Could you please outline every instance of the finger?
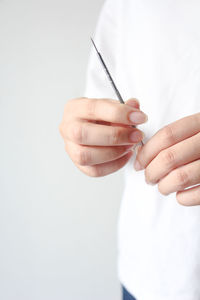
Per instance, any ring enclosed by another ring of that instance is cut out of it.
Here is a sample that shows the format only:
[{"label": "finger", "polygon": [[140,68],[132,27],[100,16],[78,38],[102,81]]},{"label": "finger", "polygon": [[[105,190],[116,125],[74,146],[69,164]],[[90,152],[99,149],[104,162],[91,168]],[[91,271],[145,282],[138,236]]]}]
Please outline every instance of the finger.
[{"label": "finger", "polygon": [[139,100],[135,98],[132,98],[128,100],[125,102],[125,104],[137,109],[140,109],[140,105]]},{"label": "finger", "polygon": [[[136,125],[141,124],[147,121],[147,116],[142,112],[138,109],[130,106],[122,104],[115,100],[109,99],[91,99],[87,98],[85,99],[76,99],[71,106],[70,111],[68,111],[67,115],[71,114],[71,118],[74,118],[74,116],[79,116],[80,119],[95,120],[104,121],[121,124],[132,125]],[[66,106],[66,110],[67,108],[70,106]],[[82,104],[84,100],[84,105]]]},{"label": "finger", "polygon": [[82,145],[103,146],[127,145],[130,144],[137,143],[143,139],[143,133],[139,130],[135,128],[130,128],[132,127],[127,128],[116,126],[115,127],[96,124],[87,122],[82,122],[79,121],[71,123],[65,125],[63,132],[65,139],[68,139],[75,143]]},{"label": "finger", "polygon": [[91,147],[78,145],[72,142],[68,141],[67,140],[65,147],[65,148],[67,152],[75,163],[81,166],[88,166],[105,163],[111,161],[116,160],[121,157],[128,153],[133,146],[131,145],[127,146],[105,147]]},{"label": "finger", "polygon": [[140,170],[144,169],[153,159],[155,157],[163,150],[175,144],[196,134],[199,132],[200,124],[200,113],[184,118],[164,127],[164,128],[158,131],[144,146],[138,154],[135,164],[135,169]]},{"label": "finger", "polygon": [[94,177],[102,177],[115,172],[125,166],[125,165],[129,160],[132,155],[132,151],[131,151],[122,157],[114,161],[101,164],[92,166],[79,166],[78,164],[78,168],[83,172],[89,176]]},{"label": "finger", "polygon": [[[135,98],[130,98],[132,99],[127,100],[125,104],[130,106],[136,109],[140,109],[140,105],[139,101]],[[95,120],[96,121],[92,121],[97,124],[107,125],[116,126],[120,124],[118,123],[113,123],[105,121],[101,121]],[[121,124],[119,125],[122,126],[129,126],[131,125]]]},{"label": "finger", "polygon": [[195,135],[160,152],[150,163],[145,170],[145,175],[147,183],[155,184],[161,179],[165,176],[171,171],[176,168],[189,163],[198,159],[200,151],[200,133]]},{"label": "finger", "polygon": [[188,206],[193,206],[200,205],[200,185],[193,187],[184,191],[178,192],[176,195],[177,200],[181,205]]},{"label": "finger", "polygon": [[182,191],[187,188],[189,187],[200,183],[200,171],[199,173],[200,167],[200,160],[198,160],[191,163],[181,167],[174,170],[161,180],[158,184],[158,188],[162,195],[167,195],[174,192]]}]

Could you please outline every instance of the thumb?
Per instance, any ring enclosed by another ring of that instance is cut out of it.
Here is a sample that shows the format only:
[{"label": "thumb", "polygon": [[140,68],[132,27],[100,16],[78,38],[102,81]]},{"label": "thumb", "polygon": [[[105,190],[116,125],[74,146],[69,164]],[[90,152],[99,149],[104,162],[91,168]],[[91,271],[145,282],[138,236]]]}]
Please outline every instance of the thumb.
[{"label": "thumb", "polygon": [[132,98],[126,101],[126,105],[128,105],[134,108],[139,109],[140,109],[140,105],[139,100],[136,99],[136,98]]}]

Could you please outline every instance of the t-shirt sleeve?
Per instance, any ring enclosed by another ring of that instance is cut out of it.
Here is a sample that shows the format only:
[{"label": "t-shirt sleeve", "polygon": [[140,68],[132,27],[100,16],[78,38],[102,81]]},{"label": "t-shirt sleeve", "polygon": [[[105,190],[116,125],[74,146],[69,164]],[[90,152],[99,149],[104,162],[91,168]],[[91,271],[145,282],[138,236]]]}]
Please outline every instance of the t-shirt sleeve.
[{"label": "t-shirt sleeve", "polygon": [[[112,76],[115,81],[116,61],[117,34],[118,21],[117,23],[117,10],[116,6],[117,0],[107,0],[104,4],[99,17],[96,28],[94,39],[98,49],[102,56]],[[107,77],[95,50],[91,44],[91,49],[89,61],[87,70],[85,91],[84,96],[90,98],[116,98],[116,96]]]}]

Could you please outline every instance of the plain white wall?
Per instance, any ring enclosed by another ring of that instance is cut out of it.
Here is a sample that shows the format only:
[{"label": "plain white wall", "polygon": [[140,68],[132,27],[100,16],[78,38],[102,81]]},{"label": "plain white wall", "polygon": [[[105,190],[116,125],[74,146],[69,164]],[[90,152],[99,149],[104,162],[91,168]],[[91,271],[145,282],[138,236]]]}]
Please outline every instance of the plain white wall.
[{"label": "plain white wall", "polygon": [[9,300],[120,300],[120,287],[117,277],[117,219],[122,189],[121,172],[108,177],[97,179],[87,177],[79,172],[64,152],[64,145],[59,134],[58,128],[67,99],[83,95],[86,68],[90,46],[89,36],[93,33],[98,14],[104,0],[0,0],[0,178],[0,299]]}]

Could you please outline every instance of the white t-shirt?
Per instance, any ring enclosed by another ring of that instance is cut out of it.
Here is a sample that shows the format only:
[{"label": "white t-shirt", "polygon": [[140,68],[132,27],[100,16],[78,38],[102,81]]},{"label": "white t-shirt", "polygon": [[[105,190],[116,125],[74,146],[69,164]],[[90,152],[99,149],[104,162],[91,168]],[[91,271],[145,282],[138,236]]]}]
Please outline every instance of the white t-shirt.
[{"label": "white t-shirt", "polygon": [[[139,127],[144,131],[146,136],[144,142],[165,125],[181,118],[199,112],[200,101],[200,2],[196,0],[108,0],[103,7],[99,20],[96,32],[95,40],[124,98],[136,97],[140,100],[141,108],[149,117],[148,123]],[[125,174],[126,184],[121,207],[119,223],[119,278],[123,285],[139,300],[200,300],[200,206],[192,207],[184,207],[177,203],[175,195],[163,196],[158,192],[157,186],[149,186],[145,183],[144,172],[136,172],[133,168],[133,158],[125,168]],[[88,71],[87,85],[85,96],[90,97],[107,97],[116,98],[94,51],[92,50]]]}]

